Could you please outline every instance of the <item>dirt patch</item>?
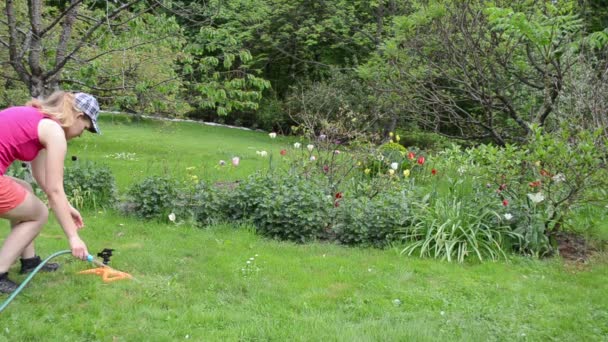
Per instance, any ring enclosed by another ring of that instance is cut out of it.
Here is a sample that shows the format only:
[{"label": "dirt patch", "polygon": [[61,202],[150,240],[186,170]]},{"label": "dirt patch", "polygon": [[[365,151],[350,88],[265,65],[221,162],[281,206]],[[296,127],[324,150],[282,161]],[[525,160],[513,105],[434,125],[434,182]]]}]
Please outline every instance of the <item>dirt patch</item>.
[{"label": "dirt patch", "polygon": [[562,258],[568,261],[582,262],[586,262],[595,250],[586,240],[583,236],[570,232],[558,232],[552,235],[557,243],[559,254]]}]

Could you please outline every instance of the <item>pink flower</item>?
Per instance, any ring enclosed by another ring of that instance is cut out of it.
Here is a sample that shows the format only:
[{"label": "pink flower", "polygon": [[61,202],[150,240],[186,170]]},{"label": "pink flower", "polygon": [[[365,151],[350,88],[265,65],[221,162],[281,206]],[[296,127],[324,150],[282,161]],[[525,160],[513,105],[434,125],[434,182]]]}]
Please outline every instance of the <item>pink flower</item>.
[{"label": "pink flower", "polygon": [[240,162],[240,158],[238,157],[233,157],[232,160],[232,165],[236,167],[237,166],[238,166]]},{"label": "pink flower", "polygon": [[415,154],[413,152],[409,152],[408,155],[408,159],[412,160],[415,159]]}]

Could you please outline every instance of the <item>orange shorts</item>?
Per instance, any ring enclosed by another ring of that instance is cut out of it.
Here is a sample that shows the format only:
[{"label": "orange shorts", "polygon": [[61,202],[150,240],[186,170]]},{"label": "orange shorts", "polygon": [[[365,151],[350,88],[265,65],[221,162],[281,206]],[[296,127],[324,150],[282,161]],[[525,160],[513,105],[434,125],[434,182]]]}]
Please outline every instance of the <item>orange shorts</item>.
[{"label": "orange shorts", "polygon": [[24,202],[27,194],[27,190],[22,186],[8,176],[0,175],[0,214],[3,214],[15,208]]}]

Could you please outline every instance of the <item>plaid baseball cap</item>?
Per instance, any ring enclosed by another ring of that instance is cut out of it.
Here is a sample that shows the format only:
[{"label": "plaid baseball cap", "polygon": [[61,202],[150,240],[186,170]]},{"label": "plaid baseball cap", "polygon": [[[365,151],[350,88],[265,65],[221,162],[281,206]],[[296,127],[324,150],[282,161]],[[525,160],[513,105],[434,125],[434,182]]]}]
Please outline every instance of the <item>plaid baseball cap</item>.
[{"label": "plaid baseball cap", "polygon": [[89,117],[92,123],[92,125],[89,130],[90,132],[95,133],[101,134],[97,124],[97,120],[100,110],[98,102],[92,95],[85,93],[75,93],[75,107]]}]

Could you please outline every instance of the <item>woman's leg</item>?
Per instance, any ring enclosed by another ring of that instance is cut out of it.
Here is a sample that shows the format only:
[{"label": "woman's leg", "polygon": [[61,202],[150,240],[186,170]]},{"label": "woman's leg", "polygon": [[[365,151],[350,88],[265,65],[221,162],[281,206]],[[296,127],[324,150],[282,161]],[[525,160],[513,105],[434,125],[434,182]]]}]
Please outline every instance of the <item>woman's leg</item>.
[{"label": "woman's leg", "polygon": [[[0,273],[8,272],[9,268],[13,263],[32,243],[34,239],[39,233],[46,222],[48,218],[48,210],[44,203],[32,193],[28,192],[24,201],[17,207],[7,212],[0,215],[1,218],[9,219],[13,228],[0,249]],[[33,244],[31,248],[33,251]]]},{"label": "woman's leg", "polygon": [[[21,256],[22,259],[27,259],[32,258],[36,256],[35,251],[34,241],[33,241],[22,251]],[[8,177],[23,187],[28,191],[28,193],[34,194],[34,191],[30,183],[27,182],[17,178],[12,177]],[[12,221],[11,219],[11,229],[15,227],[15,225],[19,223],[20,222]]]}]

